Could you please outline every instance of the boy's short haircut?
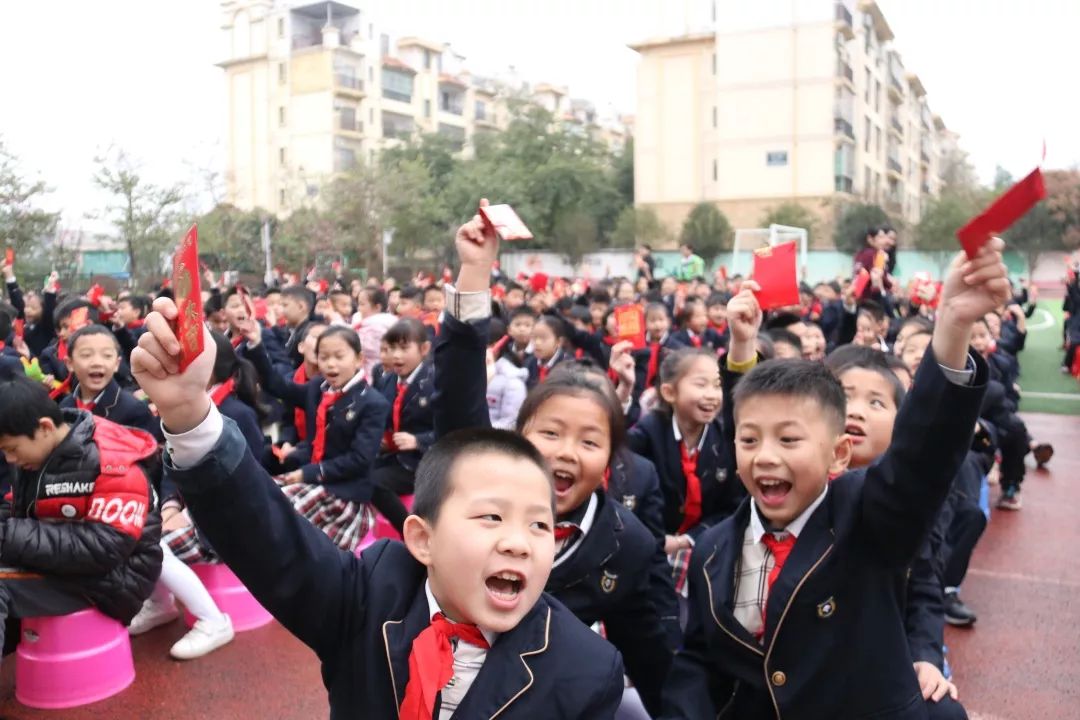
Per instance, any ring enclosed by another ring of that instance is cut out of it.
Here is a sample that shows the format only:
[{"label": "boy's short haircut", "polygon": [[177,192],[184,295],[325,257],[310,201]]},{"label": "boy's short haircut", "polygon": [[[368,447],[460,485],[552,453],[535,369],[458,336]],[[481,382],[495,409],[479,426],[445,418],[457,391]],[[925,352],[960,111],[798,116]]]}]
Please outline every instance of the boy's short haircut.
[{"label": "boy's short haircut", "polygon": [[324,328],[329,327],[329,323],[323,320],[316,319],[307,323],[303,326],[300,334],[297,339],[299,343],[307,338],[307,337],[314,328],[322,327]]},{"label": "boy's short haircut", "polygon": [[520,291],[524,293],[525,290],[523,286],[514,281],[510,281],[505,284],[505,290],[507,294],[514,291]]},{"label": "boy's short haircut", "polygon": [[39,426],[39,421],[43,418],[49,418],[57,427],[64,422],[59,405],[49,397],[49,394],[42,385],[22,376],[16,375],[0,378],[0,436],[5,437],[25,436],[33,438]]},{"label": "boy's short haircut", "polygon": [[728,304],[729,298],[728,294],[720,292],[713,292],[708,297],[706,301],[706,307],[725,306]]},{"label": "boy's short haircut", "polygon": [[419,304],[422,302],[423,290],[415,286],[410,285],[401,289],[399,295],[399,300],[411,300],[416,302]]},{"label": "boy's short haircut", "polygon": [[313,294],[306,287],[299,285],[290,285],[281,291],[282,298],[291,298],[304,304],[310,311],[314,306]]},{"label": "boy's short haircut", "polygon": [[858,313],[868,315],[875,323],[879,323],[885,320],[886,316],[884,308],[877,302],[868,300],[860,303]]},{"label": "boy's short haircut", "polygon": [[774,315],[767,320],[764,325],[764,329],[771,332],[776,329],[783,329],[785,330],[791,326],[802,322],[802,318],[793,313],[787,312],[782,312]]},{"label": "boy's short haircut", "polygon": [[837,280],[833,280],[826,284],[838,295],[842,294],[842,289],[841,284]]},{"label": "boy's short haircut", "polygon": [[78,340],[86,336],[99,335],[108,336],[112,341],[119,355],[122,350],[118,340],[113,332],[107,328],[99,324],[92,324],[79,329],[68,338],[67,343],[67,347],[69,355],[74,354]]},{"label": "boy's short haircut", "polygon": [[927,318],[918,315],[905,318],[900,324],[898,329],[902,330],[906,327],[913,325],[917,325],[920,329],[919,331],[912,334],[919,334],[923,332],[932,332],[934,323]]},{"label": "boy's short haircut", "polygon": [[[887,366],[895,375],[897,371],[905,372],[910,381],[914,379],[911,371],[905,363],[897,356],[890,354],[883,354]],[[894,394],[894,398],[898,408],[900,403],[906,395],[906,390],[898,397]],[[902,385],[900,390],[903,390]]]},{"label": "boy's short haircut", "polygon": [[611,296],[605,289],[599,289],[590,293],[589,298],[589,304],[605,304],[609,305],[613,302]]},{"label": "boy's short haircut", "polygon": [[824,417],[838,434],[843,430],[846,416],[846,399],[843,388],[835,375],[821,363],[800,359],[774,359],[759,364],[744,376],[735,387],[733,399],[737,414],[739,406],[751,398],[765,396],[779,396],[791,398],[806,398],[815,401],[821,408]]},{"label": "boy's short haircut", "polygon": [[128,303],[132,308],[136,310],[141,318],[145,317],[149,313],[151,306],[150,300],[146,296],[138,294],[133,294],[118,301]]},{"label": "boy's short haircut", "polygon": [[[490,453],[528,461],[534,464],[551,483],[551,477],[544,458],[531,442],[515,432],[486,428],[470,428],[450,433],[439,440],[425,453],[416,471],[414,500],[412,512],[432,524],[436,523],[442,506],[452,490],[450,478],[455,466],[466,457]],[[551,499],[553,514],[555,504],[554,489],[552,484]]]},{"label": "boy's short haircut", "polygon": [[527,317],[535,321],[537,314],[532,308],[527,305],[521,305],[514,309],[510,314],[509,319],[511,322],[520,317]]},{"label": "boy's short haircut", "polygon": [[490,346],[501,340],[507,333],[507,325],[498,316],[493,316],[489,321],[487,344]]},{"label": "boy's short haircut", "polygon": [[767,331],[768,335],[772,341],[774,346],[777,344],[787,344],[802,352],[802,342],[800,338],[792,332],[783,328],[778,327]]},{"label": "boy's short haircut", "polygon": [[897,367],[906,369],[901,361],[894,356],[885,354],[874,348],[851,344],[847,344],[837,348],[825,358],[824,364],[838,379],[848,370],[855,368],[867,370],[876,373],[886,380],[892,389],[894,402],[898,409],[907,393],[893,371],[892,360],[900,363]]},{"label": "boy's short haircut", "polygon": [[389,347],[401,346],[415,343],[421,346],[430,340],[427,328],[423,323],[414,318],[405,318],[397,322],[385,332],[383,339]]},{"label": "boy's short haircut", "polygon": [[224,307],[223,295],[213,293],[203,306],[204,315],[207,319],[212,314],[221,311]]},{"label": "boy's short haircut", "polygon": [[65,320],[77,309],[85,307],[89,308],[88,317],[96,322],[97,316],[96,312],[88,301],[80,297],[76,297],[65,301],[58,306],[54,312],[54,324],[56,328],[60,328]]},{"label": "boy's short haircut", "polygon": [[574,305],[570,308],[569,317],[574,320],[578,320],[587,323],[591,322],[592,316],[588,309],[578,305]]},{"label": "boy's short haircut", "polygon": [[376,287],[367,287],[362,291],[366,296],[369,304],[378,308],[385,313],[388,303],[387,293],[380,288]]},{"label": "boy's short haircut", "polygon": [[281,295],[282,291],[279,287],[275,286],[267,287],[263,293],[263,298],[269,298],[272,294]]}]

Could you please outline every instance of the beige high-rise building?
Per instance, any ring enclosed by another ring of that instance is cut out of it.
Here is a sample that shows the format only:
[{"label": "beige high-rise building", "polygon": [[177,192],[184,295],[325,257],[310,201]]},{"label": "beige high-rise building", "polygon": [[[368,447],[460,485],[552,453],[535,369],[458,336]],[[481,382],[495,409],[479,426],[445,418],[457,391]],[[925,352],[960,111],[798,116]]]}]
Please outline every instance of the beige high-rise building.
[{"label": "beige high-rise building", "polygon": [[669,229],[676,233],[691,208],[699,202],[714,202],[737,228],[758,228],[768,209],[794,200],[820,217],[814,245],[828,245],[837,208],[853,200],[876,202],[902,223],[916,224],[929,198],[940,190],[938,166],[947,131],[941,119],[931,113],[922,81],[904,68],[893,33],[874,0],[790,0],[762,3],[716,0],[709,21],[693,33],[641,42],[630,46],[640,54],[635,135],[635,195],[637,204],[655,209]]},{"label": "beige high-rise building", "polygon": [[542,83],[530,88],[515,78],[489,78],[472,75],[465,67],[465,59],[448,44],[405,35],[392,43],[375,18],[373,0],[290,2],[283,0],[223,0],[221,5],[227,57],[218,65],[224,69],[227,83],[226,200],[243,209],[261,207],[281,216],[319,202],[320,189],[326,180],[360,162],[373,162],[379,151],[421,133],[440,133],[467,153],[473,135],[505,128],[510,120],[506,100],[512,96],[529,98],[553,112],[558,120],[620,148],[626,137],[626,127],[618,121],[598,118],[592,104],[571,98],[565,89]]}]

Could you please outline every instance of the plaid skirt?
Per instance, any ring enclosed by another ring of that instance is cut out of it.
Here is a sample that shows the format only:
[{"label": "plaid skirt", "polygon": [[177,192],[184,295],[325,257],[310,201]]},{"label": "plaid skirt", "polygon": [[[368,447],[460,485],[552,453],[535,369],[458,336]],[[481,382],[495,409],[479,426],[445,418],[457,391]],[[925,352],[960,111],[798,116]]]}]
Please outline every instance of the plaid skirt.
[{"label": "plaid skirt", "polygon": [[668,561],[672,568],[672,575],[677,595],[683,598],[688,598],[687,579],[692,552],[692,549],[681,549],[672,554],[668,555]]},{"label": "plaid skirt", "polygon": [[333,495],[323,485],[296,483],[291,485],[281,485],[281,489],[297,512],[326,534],[339,548],[352,552],[374,526],[376,515],[372,505],[344,500]]},{"label": "plaid skirt", "polygon": [[217,563],[222,562],[206,542],[201,539],[194,524],[190,524],[184,527],[164,533],[162,539],[177,558],[189,565],[196,563]]}]

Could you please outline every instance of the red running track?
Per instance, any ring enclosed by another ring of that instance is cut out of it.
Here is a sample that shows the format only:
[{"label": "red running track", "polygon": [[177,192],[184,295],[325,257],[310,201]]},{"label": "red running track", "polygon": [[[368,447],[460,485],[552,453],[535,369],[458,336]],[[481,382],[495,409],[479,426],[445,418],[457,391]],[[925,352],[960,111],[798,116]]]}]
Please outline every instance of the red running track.
[{"label": "red running track", "polygon": [[[1080,720],[1080,550],[1080,417],[1025,415],[1032,436],[1053,443],[1058,452],[1045,472],[1030,471],[1023,490],[1024,509],[1018,513],[994,512],[988,529],[977,549],[962,596],[979,614],[978,624],[970,630],[947,629],[946,642],[962,698],[974,720]],[[86,720],[154,719],[177,720],[261,717],[283,720],[307,720],[329,715],[315,656],[276,624],[238,635],[232,644],[200,660],[182,663],[169,660],[168,647],[185,632],[179,622],[133,639],[137,676],[133,687],[114,697],[90,706],[66,711],[35,711],[19,705],[13,698],[13,657],[0,670],[0,718]]]}]

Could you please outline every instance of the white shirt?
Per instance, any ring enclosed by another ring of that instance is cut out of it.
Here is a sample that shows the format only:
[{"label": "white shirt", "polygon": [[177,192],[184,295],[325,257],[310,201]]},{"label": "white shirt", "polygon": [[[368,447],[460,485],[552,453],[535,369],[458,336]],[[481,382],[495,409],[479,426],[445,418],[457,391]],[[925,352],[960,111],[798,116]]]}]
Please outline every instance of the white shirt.
[{"label": "white shirt", "polygon": [[[673,412],[672,419],[672,425],[674,437],[677,444],[682,443],[683,441],[683,436]],[[692,454],[697,454],[704,446],[708,434],[709,426],[705,424],[697,446],[692,452]]]},{"label": "white shirt", "polygon": [[592,493],[586,511],[579,526],[581,530],[569,545],[564,547],[561,553],[557,552],[557,556],[553,563],[553,567],[557,567],[567,560],[570,556],[574,554],[591,528],[594,521],[598,506],[598,502],[597,493]]},{"label": "white shirt", "polygon": [[[441,691],[440,711],[438,720],[449,720],[460,705],[479,672],[486,658],[487,650],[473,645],[462,639],[450,639],[454,657],[453,666],[453,676],[449,682]],[[442,611],[430,588],[430,581],[425,581],[425,592],[429,608],[429,617],[433,618]],[[496,640],[499,634],[480,628],[481,632],[490,647]]]},{"label": "white shirt", "polygon": [[[774,531],[774,534],[790,533],[798,539],[810,517],[825,499],[828,488],[827,484],[820,495],[798,516],[779,533]],[[753,512],[751,512],[749,525],[755,543],[760,543],[763,536],[768,532],[765,528],[755,502],[752,498],[751,502]]]}]

